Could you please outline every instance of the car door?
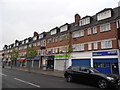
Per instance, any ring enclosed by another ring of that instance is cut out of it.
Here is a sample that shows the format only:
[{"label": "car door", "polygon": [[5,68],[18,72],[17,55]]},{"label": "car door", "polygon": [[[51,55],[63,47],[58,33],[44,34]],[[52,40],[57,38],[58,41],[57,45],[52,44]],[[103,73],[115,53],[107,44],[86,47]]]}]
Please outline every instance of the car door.
[{"label": "car door", "polygon": [[79,66],[74,66],[70,69],[72,69],[71,74],[73,78],[77,80],[81,78],[80,75],[81,72],[79,72]]},{"label": "car door", "polygon": [[79,70],[79,76],[81,81],[84,82],[88,82],[89,77],[89,73],[87,67],[81,66]]}]

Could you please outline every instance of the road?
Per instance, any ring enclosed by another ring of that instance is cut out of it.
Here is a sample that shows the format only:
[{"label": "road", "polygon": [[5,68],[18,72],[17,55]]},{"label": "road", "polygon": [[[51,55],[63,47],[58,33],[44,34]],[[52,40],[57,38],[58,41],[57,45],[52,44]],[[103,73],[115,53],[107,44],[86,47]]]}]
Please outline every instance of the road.
[{"label": "road", "polygon": [[84,84],[78,83],[75,82],[71,83],[66,82],[64,78],[57,77],[46,75],[39,74],[26,72],[17,70],[10,69],[6,69],[4,68],[0,74],[2,77],[2,88],[92,88],[90,89],[94,88],[94,89],[98,87],[96,87]]}]

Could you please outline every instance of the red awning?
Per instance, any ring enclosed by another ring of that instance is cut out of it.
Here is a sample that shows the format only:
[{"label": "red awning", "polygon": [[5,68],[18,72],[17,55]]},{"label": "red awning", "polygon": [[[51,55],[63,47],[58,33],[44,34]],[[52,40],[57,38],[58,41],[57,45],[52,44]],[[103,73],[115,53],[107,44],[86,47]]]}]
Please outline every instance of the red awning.
[{"label": "red awning", "polygon": [[19,59],[19,62],[25,62],[27,60],[25,59]]}]

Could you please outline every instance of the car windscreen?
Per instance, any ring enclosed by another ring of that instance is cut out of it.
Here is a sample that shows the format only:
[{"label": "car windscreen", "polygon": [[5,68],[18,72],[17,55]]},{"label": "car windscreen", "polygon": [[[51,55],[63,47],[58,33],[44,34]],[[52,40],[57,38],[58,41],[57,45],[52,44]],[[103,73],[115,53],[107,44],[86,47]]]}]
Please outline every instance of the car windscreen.
[{"label": "car windscreen", "polygon": [[90,70],[95,73],[99,73],[99,71],[93,68],[90,69]]}]

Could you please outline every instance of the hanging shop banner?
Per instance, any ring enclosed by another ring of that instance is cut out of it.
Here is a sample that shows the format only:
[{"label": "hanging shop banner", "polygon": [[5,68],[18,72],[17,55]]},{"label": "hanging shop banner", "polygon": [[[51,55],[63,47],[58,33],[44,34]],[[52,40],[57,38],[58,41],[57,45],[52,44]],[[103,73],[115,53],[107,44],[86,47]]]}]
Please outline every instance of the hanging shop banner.
[{"label": "hanging shop banner", "polygon": [[115,49],[114,51],[110,51],[100,52],[93,52],[92,55],[95,56],[108,56],[117,55],[117,51]]}]

